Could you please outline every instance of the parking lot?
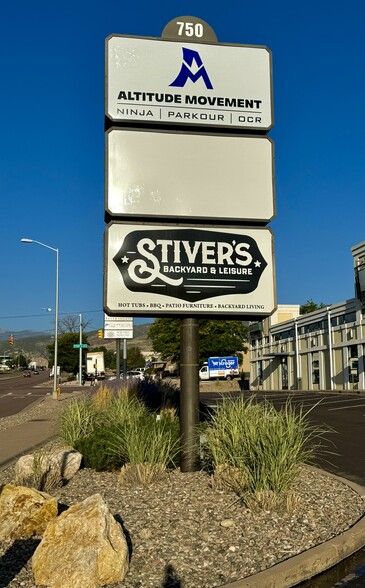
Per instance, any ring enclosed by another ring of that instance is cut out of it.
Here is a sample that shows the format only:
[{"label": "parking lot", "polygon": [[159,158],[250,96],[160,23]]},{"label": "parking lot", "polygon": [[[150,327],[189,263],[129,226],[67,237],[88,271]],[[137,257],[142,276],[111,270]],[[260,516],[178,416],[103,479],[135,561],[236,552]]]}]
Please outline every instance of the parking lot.
[{"label": "parking lot", "polygon": [[[293,406],[301,407],[312,424],[319,425],[326,425],[334,431],[325,436],[329,440],[328,449],[329,453],[325,457],[318,457],[315,465],[365,486],[365,453],[363,449],[365,441],[365,394],[352,394],[343,392],[339,393],[327,391],[317,392],[289,392],[285,391],[279,392],[246,391],[242,393],[234,393],[234,397],[242,397],[257,402],[266,400],[272,403],[276,409],[282,408],[289,399]],[[218,394],[209,394],[209,397],[201,399],[213,407],[223,395]]]}]

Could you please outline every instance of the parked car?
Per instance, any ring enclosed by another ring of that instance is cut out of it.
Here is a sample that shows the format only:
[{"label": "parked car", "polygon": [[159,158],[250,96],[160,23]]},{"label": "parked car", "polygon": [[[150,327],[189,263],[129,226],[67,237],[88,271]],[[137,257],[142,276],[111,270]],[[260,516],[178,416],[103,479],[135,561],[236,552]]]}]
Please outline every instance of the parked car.
[{"label": "parked car", "polygon": [[31,372],[29,371],[24,371],[23,374],[24,377],[30,378],[31,376]]},{"label": "parked car", "polygon": [[120,377],[122,378],[131,379],[137,379],[144,380],[144,374],[139,371],[135,370],[131,370],[126,372],[126,374],[125,376],[123,372],[120,373]]}]

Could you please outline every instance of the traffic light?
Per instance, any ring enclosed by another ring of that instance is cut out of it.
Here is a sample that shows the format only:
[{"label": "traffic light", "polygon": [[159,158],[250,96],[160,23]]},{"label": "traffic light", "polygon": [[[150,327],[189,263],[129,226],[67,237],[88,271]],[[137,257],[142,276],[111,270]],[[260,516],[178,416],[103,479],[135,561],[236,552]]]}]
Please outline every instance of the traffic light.
[{"label": "traffic light", "polygon": [[13,341],[13,337],[12,334],[9,338],[9,344],[12,345],[13,345],[14,339]]},{"label": "traffic light", "polygon": [[98,338],[103,338],[103,329],[99,329],[98,332]]}]

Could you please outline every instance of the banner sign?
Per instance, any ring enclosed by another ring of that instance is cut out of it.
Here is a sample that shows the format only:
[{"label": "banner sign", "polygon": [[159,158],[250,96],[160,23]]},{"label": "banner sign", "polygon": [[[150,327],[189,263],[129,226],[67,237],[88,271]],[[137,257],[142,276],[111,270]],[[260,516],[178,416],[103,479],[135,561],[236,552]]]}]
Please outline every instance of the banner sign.
[{"label": "banner sign", "polygon": [[190,132],[147,131],[115,128],[106,132],[106,174],[105,209],[110,216],[153,217],[179,219],[215,219],[254,222],[269,222],[275,214],[273,143],[268,137],[206,134]]},{"label": "banner sign", "polygon": [[229,228],[218,227],[210,228],[198,226],[191,227],[160,225],[131,224],[120,222],[113,222],[108,225],[105,236],[105,272],[104,295],[105,312],[109,315],[125,313],[137,316],[167,314],[229,315],[234,316],[268,316],[276,306],[274,286],[274,267],[272,235],[270,229]]},{"label": "banner sign", "polygon": [[106,116],[113,121],[133,121],[141,123],[209,126],[267,131],[273,126],[272,107],[272,87],[271,54],[267,47],[243,45],[210,44],[170,41],[158,39],[112,35],[106,41]]},{"label": "banner sign", "polygon": [[208,366],[209,370],[239,370],[238,356],[230,356],[228,357],[208,357]]}]

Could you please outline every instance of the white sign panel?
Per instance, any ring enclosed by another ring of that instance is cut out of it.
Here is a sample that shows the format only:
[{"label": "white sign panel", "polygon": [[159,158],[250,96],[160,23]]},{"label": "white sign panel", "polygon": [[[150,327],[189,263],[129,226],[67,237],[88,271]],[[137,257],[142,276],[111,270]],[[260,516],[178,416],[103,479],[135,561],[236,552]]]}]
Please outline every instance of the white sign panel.
[{"label": "white sign panel", "polygon": [[133,224],[114,222],[108,225],[105,236],[104,307],[108,315],[124,313],[137,316],[173,314],[190,314],[219,316],[262,317],[270,315],[276,306],[272,233],[268,228],[215,227]]},{"label": "white sign panel", "polygon": [[146,123],[169,123],[173,124],[213,126],[268,131],[273,125],[272,102],[271,52],[265,47],[241,45],[207,44],[169,41],[157,39],[113,35],[106,40],[106,115],[113,121],[136,121]]},{"label": "white sign panel", "polygon": [[104,339],[110,338],[113,339],[132,339],[133,337],[133,331],[129,330],[108,329],[104,329]]},{"label": "white sign panel", "polygon": [[112,317],[105,314],[104,317],[104,338],[111,338],[115,339],[120,338],[126,338],[133,339],[133,317],[126,317],[116,316]]},{"label": "white sign panel", "polygon": [[269,222],[275,214],[273,155],[273,142],[267,137],[232,136],[191,133],[144,131],[124,129],[111,129],[106,135],[106,210],[112,216],[130,216],[147,217],[156,216],[168,218],[223,219]]}]

